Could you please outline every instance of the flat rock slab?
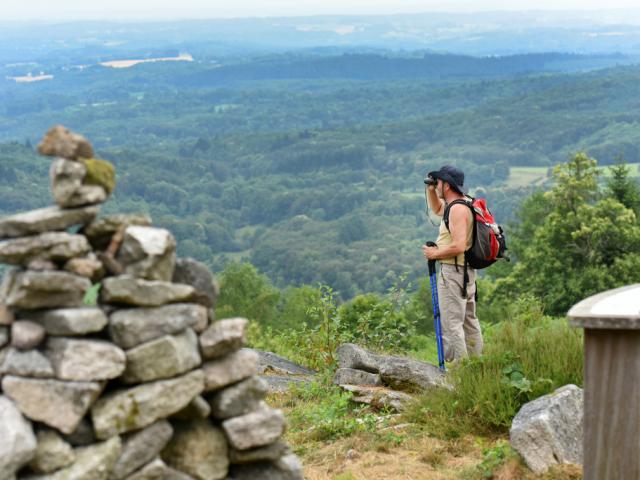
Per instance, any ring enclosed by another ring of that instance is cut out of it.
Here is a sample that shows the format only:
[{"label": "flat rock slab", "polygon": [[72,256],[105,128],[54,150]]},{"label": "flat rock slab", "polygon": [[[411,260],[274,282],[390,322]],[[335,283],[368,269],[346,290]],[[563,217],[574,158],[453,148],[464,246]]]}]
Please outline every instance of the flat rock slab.
[{"label": "flat rock slab", "polygon": [[258,357],[256,353],[250,350],[243,349],[225,356],[219,359],[211,360],[203,364],[202,368],[205,376],[205,391],[215,391],[237,382],[243,380],[256,374],[258,370]]},{"label": "flat rock slab", "polygon": [[59,262],[65,262],[70,259],[86,255],[90,250],[90,246],[86,238],[81,235],[64,232],[47,232],[38,235],[20,238],[5,240],[0,242],[0,263],[26,266],[33,260]]},{"label": "flat rock slab", "polygon": [[162,453],[163,460],[169,465],[199,480],[221,480],[227,477],[229,465],[227,440],[221,429],[206,421],[195,421],[191,422],[180,422],[176,423],[174,436]]},{"label": "flat rock slab", "polygon": [[281,437],[285,430],[286,422],[283,413],[279,410],[273,409],[263,404],[259,409],[245,415],[226,420],[221,424],[232,447],[238,450],[244,450],[267,445],[273,443]]},{"label": "flat rock slab", "polygon": [[193,286],[202,298],[198,301],[209,308],[215,307],[217,298],[220,292],[220,288],[212,273],[207,266],[203,263],[191,258],[177,259],[172,282],[187,284]]},{"label": "flat rock slab", "polygon": [[234,466],[230,473],[229,480],[304,480],[303,468],[301,463],[297,456],[293,454],[288,454],[276,461],[272,462],[260,462],[253,464]]},{"label": "flat rock slab", "polygon": [[43,326],[47,334],[58,336],[80,336],[101,331],[107,325],[108,321],[106,314],[99,308],[91,307],[84,308],[58,309],[28,312],[20,312],[19,317],[31,320],[38,323]]},{"label": "flat rock slab", "polygon": [[123,350],[109,342],[102,340],[93,340],[59,337],[48,337],[46,344],[45,354],[52,364],[57,378],[62,380],[89,381],[107,380],[118,377],[124,372],[126,364],[126,357]]},{"label": "flat rock slab", "polygon": [[91,283],[88,279],[64,272],[53,271],[41,272],[25,271],[21,272],[13,270],[7,273],[3,281],[0,291],[4,293],[4,302],[8,307],[27,310],[66,307],[78,307],[82,306],[85,293],[90,288]]},{"label": "flat rock slab", "polygon": [[200,336],[200,346],[203,358],[210,359],[220,357],[240,349],[246,343],[246,327],[248,323],[247,319],[243,318],[231,318],[219,320],[211,324]]},{"label": "flat rock slab", "polygon": [[198,347],[198,338],[194,330],[188,329],[178,335],[166,335],[142,344],[126,351],[126,369],[123,375],[123,382],[128,383],[141,383],[164,378],[170,378],[193,369],[201,364],[201,360]]},{"label": "flat rock slab", "polygon": [[195,290],[192,286],[161,281],[153,281],[140,279],[127,275],[105,278],[100,292],[102,303],[143,307],[154,307],[174,303],[179,303],[190,302],[198,297]]},{"label": "flat rock slab", "polygon": [[412,400],[411,396],[403,392],[396,391],[383,387],[356,385],[340,385],[344,390],[355,393],[351,400],[357,403],[363,403],[378,409],[389,408],[399,411],[403,411],[407,403]]},{"label": "flat rock slab", "polygon": [[268,370],[281,374],[304,375],[316,375],[315,371],[305,367],[273,353],[254,349],[246,349],[255,351],[259,357],[260,370],[262,374]]},{"label": "flat rock slab", "polygon": [[11,376],[5,376],[2,380],[2,391],[13,400],[23,414],[30,419],[44,423],[66,434],[72,433],[102,390],[102,385],[94,382],[67,382],[55,380],[34,379]]},{"label": "flat rock slab", "polygon": [[358,385],[381,386],[382,382],[380,375],[349,368],[338,368],[333,379],[333,383],[337,385]]},{"label": "flat rock slab", "polygon": [[9,348],[4,356],[4,359],[0,363],[0,375],[11,375],[36,378],[51,378],[55,375],[53,367],[50,361],[38,350],[28,350],[24,351],[13,348]]},{"label": "flat rock slab", "polygon": [[34,457],[36,452],[37,444],[35,436],[30,422],[24,418],[20,411],[11,399],[0,394],[0,478],[7,479],[12,478],[14,473]]},{"label": "flat rock slab", "polygon": [[89,223],[95,218],[99,211],[99,206],[93,206],[78,208],[63,209],[57,206],[54,206],[0,218],[0,239],[21,237],[53,231],[63,231],[75,225],[83,225]]},{"label": "flat rock slab", "polygon": [[583,436],[583,390],[574,385],[565,385],[552,393],[538,398],[524,405],[514,417],[510,431],[510,439],[511,445],[522,457],[531,470],[537,473],[542,473],[554,465],[565,463],[582,464],[583,458],[582,440]]},{"label": "flat rock slab", "polygon": [[160,307],[127,309],[118,310],[110,315],[109,332],[113,341],[122,347],[128,349],[165,335],[177,334],[187,329],[192,328],[207,315],[206,308],[200,305],[188,303],[184,304],[178,303]]},{"label": "flat rock slab", "polygon": [[106,250],[114,234],[121,228],[125,228],[131,225],[147,226],[151,226],[152,222],[151,218],[145,214],[114,214],[98,218],[87,224],[81,233],[86,236],[93,247],[98,250]]},{"label": "flat rock slab", "polygon": [[40,430],[37,434],[37,449],[34,457],[29,463],[29,468],[37,473],[44,474],[48,474],[69,466],[75,461],[76,455],[71,445],[62,439],[59,434],[52,430]]},{"label": "flat rock slab", "polygon": [[99,399],[91,410],[94,427],[97,437],[103,439],[114,435],[139,429],[147,426],[160,419],[166,418],[185,407],[195,397],[202,393],[204,386],[203,371],[197,370],[174,379],[158,381],[123,390],[116,391]]},{"label": "flat rock slab", "polygon": [[19,320],[13,322],[11,326],[11,346],[18,349],[27,350],[38,347],[44,339],[46,333],[43,327],[37,323],[26,320]]},{"label": "flat rock slab", "polygon": [[268,391],[268,385],[266,381],[257,376],[253,376],[218,392],[211,397],[210,402],[213,417],[217,419],[227,419],[233,417],[240,416],[249,413],[257,408],[265,397]]},{"label": "flat rock slab", "polygon": [[404,357],[380,355],[353,344],[342,344],[337,351],[339,367],[361,370],[373,373],[379,373],[383,383],[395,389],[425,389],[437,387],[446,387],[446,383],[442,372],[437,366],[424,362]]},{"label": "flat rock slab", "polygon": [[291,453],[289,448],[283,441],[276,441],[275,443],[261,447],[245,450],[237,450],[232,447],[229,451],[229,456],[231,464],[245,464],[257,462],[267,462],[276,461],[287,454]]},{"label": "flat rock slab", "polygon": [[138,278],[171,282],[173,277],[176,259],[175,254],[176,242],[173,236],[168,230],[160,228],[143,226],[132,226],[126,228],[123,241],[118,252],[116,259],[125,269],[125,273]]},{"label": "flat rock slab", "polygon": [[161,420],[145,428],[129,435],[123,438],[122,451],[115,465],[111,474],[112,480],[122,480],[157,457],[163,448],[167,445],[173,434],[173,429],[170,423],[165,420]]},{"label": "flat rock slab", "polygon": [[307,375],[261,375],[261,377],[267,384],[269,393],[283,393],[289,391],[292,385],[308,384],[314,381],[314,377]]}]

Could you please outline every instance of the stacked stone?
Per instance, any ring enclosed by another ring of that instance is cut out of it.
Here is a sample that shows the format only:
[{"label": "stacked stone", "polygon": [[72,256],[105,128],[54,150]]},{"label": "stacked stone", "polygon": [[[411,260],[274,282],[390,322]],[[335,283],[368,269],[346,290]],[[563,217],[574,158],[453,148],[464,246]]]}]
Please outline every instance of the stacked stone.
[{"label": "stacked stone", "polygon": [[[0,291],[0,480],[26,479],[77,480],[161,479],[234,480],[255,479],[303,479],[299,460],[280,439],[285,429],[284,415],[263,403],[268,387],[258,375],[258,355],[244,348],[246,320],[239,318],[215,320],[214,310],[218,289],[213,276],[203,264],[190,259],[175,259],[176,242],[168,230],[153,227],[147,216],[117,215],[95,218],[111,188],[86,181],[90,174],[78,167],[94,154],[87,140],[58,126],[50,131],[39,148],[41,152],[55,157],[51,171],[51,183],[56,206],[0,219],[0,261],[16,266],[5,275]],[[84,306],[85,295],[96,281],[102,282],[97,307]]]}]

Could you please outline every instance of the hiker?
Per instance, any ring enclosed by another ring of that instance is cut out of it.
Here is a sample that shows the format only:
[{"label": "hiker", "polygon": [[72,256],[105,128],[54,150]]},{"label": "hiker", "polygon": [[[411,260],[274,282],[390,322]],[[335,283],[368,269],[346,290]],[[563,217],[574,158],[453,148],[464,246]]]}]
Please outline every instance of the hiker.
[{"label": "hiker", "polygon": [[[443,217],[435,247],[422,246],[424,257],[428,260],[436,260],[440,262],[440,275],[438,276],[437,287],[442,325],[444,356],[445,360],[452,361],[468,357],[482,355],[483,341],[480,324],[476,316],[476,297],[475,270],[469,266],[465,266],[465,257],[464,252],[472,246],[474,218],[469,207],[459,203],[450,206],[448,213],[448,229],[444,217],[446,207],[456,200],[471,200],[465,196],[464,183],[464,173],[458,168],[447,165],[428,174],[432,181],[425,180],[429,206],[436,215]],[[465,283],[465,269],[468,277]]]}]

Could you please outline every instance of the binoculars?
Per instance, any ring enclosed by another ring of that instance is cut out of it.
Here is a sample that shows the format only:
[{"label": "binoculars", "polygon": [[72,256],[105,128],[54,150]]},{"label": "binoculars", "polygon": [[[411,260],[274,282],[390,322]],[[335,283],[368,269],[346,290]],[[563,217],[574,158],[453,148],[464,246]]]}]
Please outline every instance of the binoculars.
[{"label": "binoculars", "polygon": [[424,179],[424,184],[428,186],[434,185],[433,186],[437,185],[437,180],[431,176],[427,175]]}]

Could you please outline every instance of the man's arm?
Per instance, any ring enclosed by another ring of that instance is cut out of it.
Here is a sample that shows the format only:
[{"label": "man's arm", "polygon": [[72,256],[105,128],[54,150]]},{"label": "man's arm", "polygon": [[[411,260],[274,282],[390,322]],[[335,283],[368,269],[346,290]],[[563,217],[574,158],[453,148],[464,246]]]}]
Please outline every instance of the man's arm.
[{"label": "man's arm", "polygon": [[425,258],[432,260],[439,260],[454,257],[462,253],[466,250],[467,233],[470,219],[468,214],[469,210],[465,205],[455,204],[450,208],[449,215],[449,225],[452,241],[451,245],[446,245],[439,247],[430,247],[422,246]]},{"label": "man's arm", "polygon": [[427,191],[427,197],[429,206],[433,213],[438,216],[442,216],[444,212],[445,205],[443,200],[437,197],[436,189],[434,185],[429,185],[426,187]]}]

